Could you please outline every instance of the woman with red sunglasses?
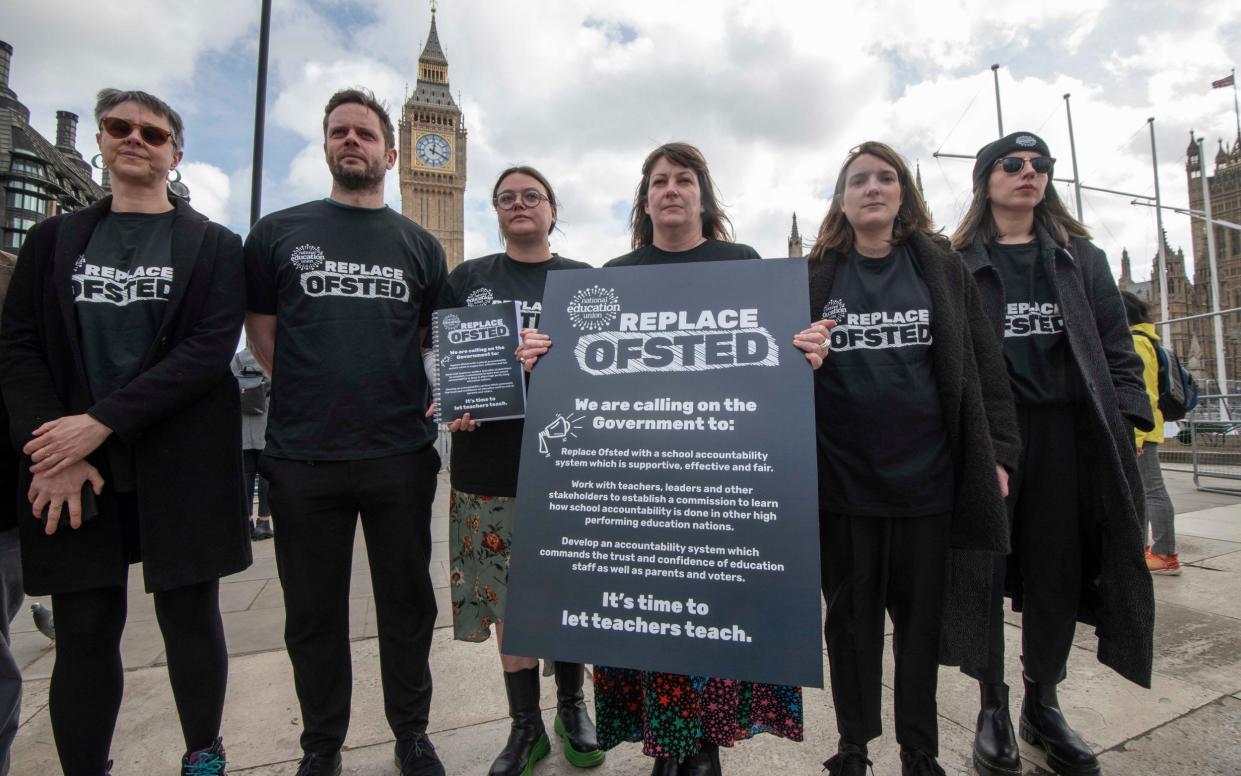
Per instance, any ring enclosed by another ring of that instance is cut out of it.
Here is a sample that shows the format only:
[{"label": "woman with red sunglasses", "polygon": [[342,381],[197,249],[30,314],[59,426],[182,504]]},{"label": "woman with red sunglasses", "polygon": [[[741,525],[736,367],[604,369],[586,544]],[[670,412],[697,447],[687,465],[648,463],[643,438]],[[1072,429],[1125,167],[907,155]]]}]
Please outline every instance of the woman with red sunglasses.
[{"label": "woman with red sunglasses", "polygon": [[108,752],[122,697],[123,678],[120,641],[126,618],[128,566],[140,562],[164,641],[168,672],[186,746],[181,773],[208,776],[223,775],[226,763],[220,735],[228,662],[219,607],[219,578],[250,566],[251,556],[242,484],[239,394],[229,368],[245,315],[241,239],[168,194],[167,177],[182,158],[183,131],[180,116],[163,101],[142,91],[100,91],[95,109],[101,158],[111,175],[112,194],[84,209],[41,221],[25,238],[5,304],[0,339],[0,384],[10,416],[11,439],[22,452],[21,492],[28,494],[32,513],[19,521],[25,590],[30,595],[51,595],[56,616],[57,646],[49,693],[52,729],[64,776],[100,776],[109,772]]},{"label": "woman with red sunglasses", "polygon": [[1007,501],[1011,532],[1011,554],[998,557],[993,572],[988,645],[962,668],[980,682],[981,702],[974,748],[975,767],[985,776],[1015,776],[1023,771],[1008,708],[1008,688],[1005,683],[1003,597],[1007,591],[1023,616],[1021,636],[1024,692],[1019,731],[1025,741],[1044,750],[1053,772],[1074,776],[1100,774],[1097,757],[1066,720],[1058,705],[1056,686],[1064,677],[1077,621],[1096,625],[1098,659],[1131,681],[1149,688],[1152,656],[1153,594],[1143,555],[1144,501],[1133,441],[1133,429],[1152,429],[1151,406],[1141,380],[1141,362],[1134,352],[1124,307],[1104,253],[1089,241],[1088,229],[1068,212],[1050,183],[1055,162],[1046,143],[1034,133],[1018,132],[986,145],[976,154],[972,203],[952,240],[976,279],[985,310],[1002,342],[1019,417],[1022,449],[1018,470],[1012,473]]}]

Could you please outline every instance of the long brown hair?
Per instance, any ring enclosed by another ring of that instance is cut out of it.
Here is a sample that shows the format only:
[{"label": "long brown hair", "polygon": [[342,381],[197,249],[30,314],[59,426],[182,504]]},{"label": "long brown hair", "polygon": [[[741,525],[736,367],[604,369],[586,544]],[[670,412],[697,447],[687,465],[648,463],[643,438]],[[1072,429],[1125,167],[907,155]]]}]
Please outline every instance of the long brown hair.
[{"label": "long brown hair", "polygon": [[703,237],[732,242],[733,237],[731,221],[723,211],[718,191],[711,176],[704,155],[695,147],[687,143],[675,142],[661,145],[649,154],[642,166],[642,178],[635,193],[635,198],[630,217],[630,227],[632,235],[632,248],[637,249],[653,243],[653,221],[645,210],[652,171],[660,159],[666,158],[671,163],[692,169],[697,176],[702,206],[702,233]]},{"label": "long brown hair", "polygon": [[[998,227],[991,211],[989,192],[990,171],[974,186],[972,202],[951,238],[953,250],[962,251],[972,244],[977,237],[981,237],[984,243],[989,244],[1000,236]],[[1091,238],[1088,228],[1070,213],[1059,197],[1049,173],[1043,200],[1034,206],[1034,224],[1045,229],[1055,242],[1062,247],[1066,246],[1072,237]]]},{"label": "long brown hair", "polygon": [[866,141],[852,149],[841,166],[827,212],[819,228],[815,243],[809,254],[811,260],[821,259],[829,252],[846,253],[854,247],[855,234],[843,211],[843,202],[849,166],[861,155],[870,155],[888,164],[895,169],[901,192],[901,201],[893,228],[892,243],[894,245],[919,232],[931,237],[936,237],[932,221],[906,162],[896,151],[886,144],[876,141]]}]

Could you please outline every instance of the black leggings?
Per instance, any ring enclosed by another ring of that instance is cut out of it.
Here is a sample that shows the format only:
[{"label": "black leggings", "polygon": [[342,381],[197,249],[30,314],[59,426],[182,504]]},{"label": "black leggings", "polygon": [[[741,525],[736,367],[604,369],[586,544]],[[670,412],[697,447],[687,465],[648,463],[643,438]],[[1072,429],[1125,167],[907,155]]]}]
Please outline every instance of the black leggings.
[{"label": "black leggings", "polygon": [[[120,640],[126,618],[126,590],[120,586],[52,596],[57,636],[55,661],[50,682],[50,714],[55,742],[65,776],[98,776],[104,772],[122,697],[123,679]],[[211,581],[153,594],[155,609],[165,646],[170,681],[188,752],[210,747],[219,734],[226,690],[228,659],[218,601],[218,581]]]}]

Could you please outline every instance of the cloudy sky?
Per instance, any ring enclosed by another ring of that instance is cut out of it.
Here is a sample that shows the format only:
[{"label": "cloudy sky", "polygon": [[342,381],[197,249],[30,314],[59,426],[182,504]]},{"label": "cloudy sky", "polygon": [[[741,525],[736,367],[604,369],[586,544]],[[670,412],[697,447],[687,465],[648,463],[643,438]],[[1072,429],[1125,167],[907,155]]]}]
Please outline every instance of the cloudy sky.
[{"label": "cloudy sky", "polygon": [[[1241,59],[1241,5],[1233,0],[1088,0],[903,2],[697,2],[440,0],[438,29],[469,129],[466,256],[500,249],[488,196],[497,171],[512,163],[531,163],[546,172],[562,201],[556,251],[597,264],[628,250],[626,219],[644,155],[662,141],[688,140],[705,151],[741,240],[768,256],[784,255],[792,212],[810,239],[823,215],[839,164],[850,147],[865,139],[883,139],[920,166],[935,220],[951,232],[968,201],[970,161],[932,158],[935,151],[970,154],[997,134],[991,63],[999,63],[1005,130],[1030,129],[1048,139],[1061,178],[1072,175],[1063,94],[1070,92],[1082,182],[1142,194],[1154,193],[1146,117],[1154,116],[1164,203],[1186,205],[1185,153],[1191,128],[1205,137],[1212,158],[1219,139],[1236,140],[1231,90],[1209,88]],[[10,85],[31,109],[34,127],[52,138],[57,108],[90,116],[95,91],[105,86],[151,90],[179,109],[188,124],[185,175],[195,206],[241,233],[247,225],[259,0],[7,0],[0,7],[0,35],[15,48]],[[321,106],[335,88],[369,85],[396,110],[416,79],[416,62],[430,22],[430,3],[416,0],[274,0],[263,212],[327,194],[329,182],[321,151]],[[1118,270],[1121,247],[1130,249],[1137,278],[1146,278],[1157,245],[1154,212],[1116,196],[1086,192],[1084,218]],[[1173,246],[1189,248],[1187,218],[1173,214],[1164,220]],[[83,155],[93,156],[93,134],[86,119],[77,138]],[[400,208],[396,176],[391,174],[387,202]]]}]

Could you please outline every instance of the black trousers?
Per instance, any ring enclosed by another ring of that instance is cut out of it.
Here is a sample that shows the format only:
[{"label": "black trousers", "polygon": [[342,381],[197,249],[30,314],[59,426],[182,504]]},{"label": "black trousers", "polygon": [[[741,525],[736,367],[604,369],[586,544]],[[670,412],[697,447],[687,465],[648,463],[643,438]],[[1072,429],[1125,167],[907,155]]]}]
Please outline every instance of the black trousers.
[{"label": "black trousers", "polygon": [[1007,503],[1012,533],[1012,553],[1007,557],[997,555],[993,578],[987,665],[982,680],[991,683],[1004,682],[1004,625],[1003,614],[1005,579],[1011,564],[1020,574],[1022,581],[1022,655],[1025,675],[1041,683],[1057,683],[1064,678],[1067,658],[1072,645],[1081,590],[1082,549],[1079,491],[1079,464],[1076,437],[1078,411],[1071,406],[1047,407],[1019,405],[1018,412],[1023,449],[1018,471],[1010,477]]},{"label": "black trousers", "polygon": [[437,609],[429,569],[431,546],[430,517],[441,459],[431,445],[416,453],[361,461],[309,462],[262,457],[259,469],[269,481],[273,516],[280,528],[274,541],[277,566],[284,593],[286,617],[285,634],[304,726],[300,744],[305,752],[333,753],[343,746],[349,722],[352,683],[348,611],[353,539],[359,513],[366,542],[376,608],[381,674],[387,720],[398,740],[426,730],[432,690],[428,658]]},{"label": "black trousers", "polygon": [[896,739],[902,747],[938,754],[936,694],[945,561],[951,515],[945,514],[922,517],[863,517],[824,512],[820,514],[822,584],[827,606],[825,632],[837,726],[842,742],[862,746],[881,734],[882,658],[886,610],[894,625]]},{"label": "black trousers", "polygon": [[243,471],[248,515],[254,515],[254,497],[257,482],[258,504],[258,515],[262,517],[269,517],[271,513],[268,498],[268,491],[269,487],[266,479],[258,474],[258,462],[263,450],[251,449],[243,449]]}]

